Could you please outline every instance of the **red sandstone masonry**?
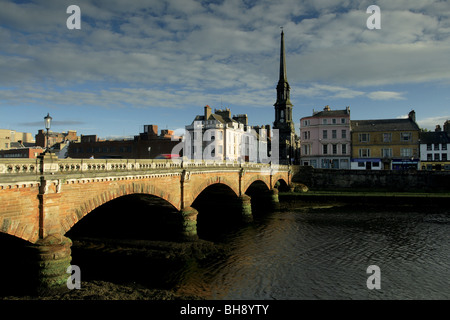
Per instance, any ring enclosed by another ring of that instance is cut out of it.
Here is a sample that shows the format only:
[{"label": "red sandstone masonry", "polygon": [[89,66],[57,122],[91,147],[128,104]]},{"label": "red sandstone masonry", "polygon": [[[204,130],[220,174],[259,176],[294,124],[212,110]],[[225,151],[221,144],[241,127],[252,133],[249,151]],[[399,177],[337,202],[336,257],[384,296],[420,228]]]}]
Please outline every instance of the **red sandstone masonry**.
[{"label": "red sandstone masonry", "polygon": [[[148,177],[136,176],[105,178],[83,178],[79,180],[59,181],[60,186],[53,182],[49,184],[46,194],[39,196],[39,183],[28,186],[19,183],[18,186],[0,186],[0,231],[24,239],[33,243],[38,240],[40,224],[39,197],[41,197],[43,205],[43,237],[55,233],[64,234],[68,231],[80,220],[96,208],[118,197],[138,193],[154,195],[166,200],[179,210],[189,207],[203,190],[209,186],[218,183],[226,185],[238,196],[244,193],[254,181],[261,181],[271,189],[277,180],[282,179],[288,184],[290,180],[288,173],[279,171],[273,176],[262,174],[259,170],[240,172],[236,170],[222,170],[215,168],[201,168],[206,172],[191,171],[183,184],[183,197],[181,193],[181,174],[164,174]],[[50,178],[58,179],[53,176],[46,176]]]}]

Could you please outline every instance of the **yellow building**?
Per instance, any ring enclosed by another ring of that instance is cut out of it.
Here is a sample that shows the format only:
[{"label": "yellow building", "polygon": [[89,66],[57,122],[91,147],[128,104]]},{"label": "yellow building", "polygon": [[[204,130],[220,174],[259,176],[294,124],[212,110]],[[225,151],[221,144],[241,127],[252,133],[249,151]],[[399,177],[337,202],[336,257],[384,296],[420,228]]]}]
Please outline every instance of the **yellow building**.
[{"label": "yellow building", "polygon": [[388,170],[418,169],[419,160],[419,128],[415,121],[415,112],[411,111],[406,119],[361,120],[355,120],[351,121],[352,152],[351,165],[351,169]]},{"label": "yellow building", "polygon": [[20,141],[28,143],[34,143],[34,140],[31,133],[18,132],[14,130],[6,129],[0,129],[0,150],[7,150],[11,148],[11,143],[19,142]]}]

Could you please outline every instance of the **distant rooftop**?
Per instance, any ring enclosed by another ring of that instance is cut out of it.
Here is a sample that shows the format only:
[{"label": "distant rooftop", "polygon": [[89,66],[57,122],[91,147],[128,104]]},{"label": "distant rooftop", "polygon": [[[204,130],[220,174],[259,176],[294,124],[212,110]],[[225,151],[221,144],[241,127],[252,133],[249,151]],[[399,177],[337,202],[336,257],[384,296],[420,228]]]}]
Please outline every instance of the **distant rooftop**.
[{"label": "distant rooftop", "polygon": [[372,131],[393,131],[420,130],[417,124],[409,118],[405,119],[393,119],[371,120],[350,120],[351,126],[352,131],[363,131],[367,132]]}]

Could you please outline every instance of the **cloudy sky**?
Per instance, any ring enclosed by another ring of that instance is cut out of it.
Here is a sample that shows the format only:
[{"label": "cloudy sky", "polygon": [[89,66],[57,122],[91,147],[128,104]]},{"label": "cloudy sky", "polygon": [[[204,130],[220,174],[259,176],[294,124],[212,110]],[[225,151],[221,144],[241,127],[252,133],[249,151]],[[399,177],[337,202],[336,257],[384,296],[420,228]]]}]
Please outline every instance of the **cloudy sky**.
[{"label": "cloudy sky", "polygon": [[[351,118],[355,120],[403,117],[414,108],[420,126],[430,129],[450,118],[450,2],[446,0],[372,0],[368,1],[302,0],[227,0],[207,1],[185,0],[58,0],[12,1],[0,0],[0,128],[37,133],[43,126],[43,118],[48,112],[53,118],[53,131],[77,130],[78,134],[96,134],[101,137],[130,136],[140,133],[144,124],[156,124],[161,129],[179,129],[190,123],[206,104],[217,109],[229,107],[233,114],[247,113],[251,125],[273,124],[279,65],[280,27],[284,27],[288,78],[297,130],[301,118],[328,105],[333,109],[351,108]],[[68,29],[66,23],[71,14],[66,12],[69,5],[78,5],[81,10],[81,29]],[[366,21],[372,16],[365,11],[371,5],[377,5],[381,11],[381,29],[368,29]]]}]

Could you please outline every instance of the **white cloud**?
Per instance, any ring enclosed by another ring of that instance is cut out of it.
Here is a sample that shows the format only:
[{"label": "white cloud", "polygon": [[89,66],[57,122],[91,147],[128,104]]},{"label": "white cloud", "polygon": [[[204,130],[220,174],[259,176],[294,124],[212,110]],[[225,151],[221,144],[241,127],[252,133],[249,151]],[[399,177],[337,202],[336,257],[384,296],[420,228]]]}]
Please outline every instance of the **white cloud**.
[{"label": "white cloud", "polygon": [[442,129],[443,127],[443,123],[444,125],[445,121],[450,120],[450,114],[446,115],[447,116],[430,117],[418,120],[417,122],[421,128],[426,128],[426,129],[434,131],[434,130],[436,127],[436,125],[440,125]]},{"label": "white cloud", "polygon": [[403,92],[381,91],[376,91],[374,92],[370,92],[368,95],[369,98],[373,100],[403,100],[406,98],[402,95],[406,94]]},{"label": "white cloud", "polygon": [[[278,79],[279,27],[284,26],[287,53],[288,75],[293,97],[317,99],[346,99],[367,98],[378,101],[405,100],[406,93],[387,87],[399,84],[437,82],[447,85],[450,81],[450,8],[448,1],[420,0],[378,1],[382,17],[382,30],[368,30],[366,9],[373,1],[292,0],[276,1],[267,0],[247,1],[234,0],[207,2],[188,0],[153,1],[141,0],[130,1],[114,0],[77,0],[82,16],[82,30],[70,31],[64,26],[68,15],[65,10],[72,0],[36,0],[31,3],[16,4],[10,1],[1,0],[0,22],[0,40],[2,44],[0,55],[0,106],[23,105],[92,105],[106,108],[132,106],[138,108],[184,108],[189,105],[202,106],[206,102],[218,105],[222,99],[226,104],[249,107],[271,106],[274,101],[276,83]],[[369,86],[383,87],[383,91],[370,91]]]}]

